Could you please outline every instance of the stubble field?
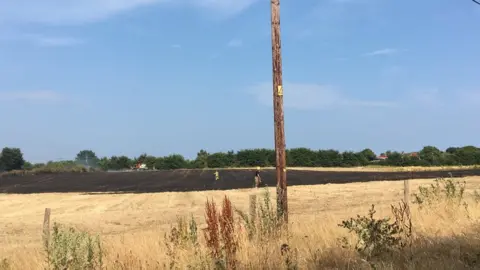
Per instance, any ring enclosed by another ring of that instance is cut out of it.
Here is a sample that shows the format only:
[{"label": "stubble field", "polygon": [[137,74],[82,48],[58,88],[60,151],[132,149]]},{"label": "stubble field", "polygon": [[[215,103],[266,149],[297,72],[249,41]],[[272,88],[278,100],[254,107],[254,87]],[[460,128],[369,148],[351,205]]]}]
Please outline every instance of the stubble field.
[{"label": "stubble field", "polygon": [[[165,269],[170,260],[165,243],[164,235],[179,216],[194,217],[200,229],[205,227],[205,201],[212,198],[219,206],[224,196],[228,196],[235,207],[248,212],[249,194],[257,193],[260,199],[263,189],[242,189],[242,190],[121,194],[50,193],[40,194],[0,194],[0,259],[7,258],[13,269],[41,269],[45,259],[41,244],[42,227],[44,208],[52,209],[52,221],[74,226],[82,230],[101,235],[106,253],[104,263],[107,269]],[[398,203],[403,198],[403,181],[375,181],[360,183],[294,186],[289,188],[290,238],[284,237],[261,244],[247,240],[241,229],[237,230],[239,245],[237,256],[240,269],[286,269],[284,259],[280,253],[280,245],[287,242],[296,255],[295,261],[299,269],[370,269],[369,264],[353,251],[339,247],[337,239],[343,236],[350,237],[347,230],[338,226],[342,220],[359,215],[366,215],[371,205],[375,204],[378,218],[391,216],[390,205]],[[462,207],[450,212],[443,206],[420,211],[417,206],[412,206],[413,222],[417,239],[411,251],[414,256],[409,259],[402,257],[385,259],[379,269],[473,269],[472,263],[480,250],[477,222],[480,217],[480,209],[471,198],[474,191],[480,188],[480,176],[456,179],[467,182],[468,212]],[[195,263],[202,257],[191,249],[183,249],[178,253],[177,266],[182,270],[189,265],[195,269],[211,269]],[[419,186],[433,183],[432,179],[411,181],[411,193],[417,192]],[[201,231],[199,230],[200,254],[208,255]],[[269,188],[273,200],[275,196],[274,188]]]}]

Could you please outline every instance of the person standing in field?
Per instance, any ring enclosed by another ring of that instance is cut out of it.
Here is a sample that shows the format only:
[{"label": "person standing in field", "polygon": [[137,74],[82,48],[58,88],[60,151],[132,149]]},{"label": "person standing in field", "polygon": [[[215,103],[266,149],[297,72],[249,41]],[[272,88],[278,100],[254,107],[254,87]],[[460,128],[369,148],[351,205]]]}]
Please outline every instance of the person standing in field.
[{"label": "person standing in field", "polygon": [[220,172],[216,171],[212,174],[214,175],[214,179],[212,179],[212,181],[210,185],[210,188],[213,190],[217,189],[216,188],[216,183],[217,185],[219,178],[220,180],[219,173]]},{"label": "person standing in field", "polygon": [[255,188],[258,188],[262,182],[261,183],[260,171],[260,167],[257,167],[255,174]]}]

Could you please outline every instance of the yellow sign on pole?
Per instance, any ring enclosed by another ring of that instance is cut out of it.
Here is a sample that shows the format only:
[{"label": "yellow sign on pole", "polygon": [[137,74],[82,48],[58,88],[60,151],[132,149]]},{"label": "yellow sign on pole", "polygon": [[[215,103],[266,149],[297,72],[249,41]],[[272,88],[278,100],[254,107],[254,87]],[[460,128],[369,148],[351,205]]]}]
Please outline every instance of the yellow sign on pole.
[{"label": "yellow sign on pole", "polygon": [[277,88],[277,95],[279,96],[283,96],[283,86],[281,85],[280,84]]}]

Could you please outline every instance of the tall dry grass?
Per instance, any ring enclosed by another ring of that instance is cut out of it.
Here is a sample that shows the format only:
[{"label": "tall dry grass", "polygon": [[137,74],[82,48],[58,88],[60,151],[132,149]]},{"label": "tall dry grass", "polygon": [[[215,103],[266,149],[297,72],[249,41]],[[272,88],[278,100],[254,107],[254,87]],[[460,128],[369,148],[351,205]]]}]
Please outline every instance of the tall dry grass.
[{"label": "tall dry grass", "polygon": [[[466,178],[466,185],[456,181],[412,181],[412,203],[408,212],[401,202],[401,183],[386,182],[290,188],[291,211],[288,232],[283,231],[274,217],[275,201],[269,197],[273,192],[255,191],[207,192],[181,195],[183,207],[169,209],[173,214],[157,216],[159,223],[131,228],[120,233],[109,230],[104,226],[96,227],[91,215],[84,215],[85,220],[70,218],[80,230],[101,234],[102,244],[101,264],[104,269],[373,269],[479,269],[480,250],[478,193],[474,192],[479,186],[480,178]],[[0,257],[0,269],[42,269],[46,265],[45,254],[40,242],[35,246],[29,237],[21,236],[22,232],[1,238]],[[88,237],[79,238],[80,232],[70,238],[83,239],[77,250],[81,256],[65,255],[66,261],[81,257],[87,263],[76,263],[81,266],[96,265],[98,253],[89,251]],[[134,208],[138,201],[128,195],[119,195],[115,201],[100,214],[106,216],[121,204],[126,204],[130,210],[130,219],[136,219],[133,213],[142,208]],[[258,199],[256,215],[253,221],[248,214],[248,193],[257,192]],[[13,226],[15,213],[7,213],[6,218],[0,218],[0,224],[4,227]],[[66,195],[58,195],[59,209],[51,211],[53,216],[65,205]],[[5,201],[8,197],[2,196],[0,206],[13,206]],[[55,248],[66,249],[63,242]],[[96,261],[88,263],[88,254]],[[66,241],[72,244],[76,241],[67,237]],[[100,204],[102,196],[113,195],[96,195]],[[373,203],[375,212],[369,215]],[[37,223],[41,230],[41,218]],[[149,209],[154,205],[148,205],[145,212]],[[142,213],[136,213],[139,220]],[[169,221],[161,222],[162,217]],[[92,197],[86,197],[93,203]],[[68,223],[66,218],[61,223]]]}]

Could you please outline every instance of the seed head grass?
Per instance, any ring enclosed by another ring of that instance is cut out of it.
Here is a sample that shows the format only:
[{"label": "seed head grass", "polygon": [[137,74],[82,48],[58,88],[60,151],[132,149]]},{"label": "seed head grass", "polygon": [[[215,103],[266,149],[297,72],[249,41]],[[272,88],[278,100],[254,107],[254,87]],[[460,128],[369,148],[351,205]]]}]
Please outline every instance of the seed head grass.
[{"label": "seed head grass", "polygon": [[[378,182],[289,187],[289,218],[288,231],[278,224],[274,188],[200,192],[108,195],[62,194],[0,195],[0,269],[373,269],[472,269],[480,267],[480,242],[478,192],[480,188],[480,177],[469,177],[464,179],[412,180],[410,186],[412,195],[408,204],[403,201],[403,182]],[[52,230],[48,256],[42,241],[43,212],[47,207],[52,209],[52,224],[56,224]],[[251,194],[257,195],[255,212],[251,214],[249,207]]]}]

